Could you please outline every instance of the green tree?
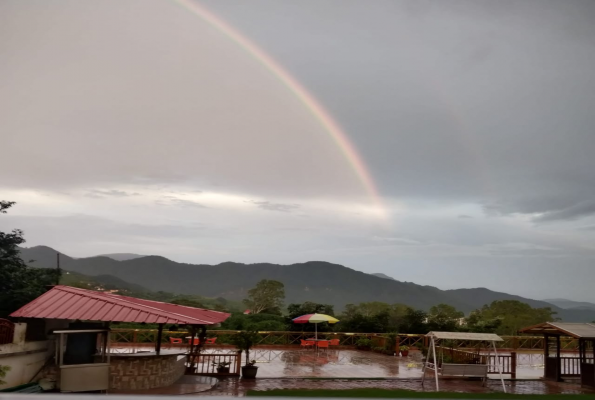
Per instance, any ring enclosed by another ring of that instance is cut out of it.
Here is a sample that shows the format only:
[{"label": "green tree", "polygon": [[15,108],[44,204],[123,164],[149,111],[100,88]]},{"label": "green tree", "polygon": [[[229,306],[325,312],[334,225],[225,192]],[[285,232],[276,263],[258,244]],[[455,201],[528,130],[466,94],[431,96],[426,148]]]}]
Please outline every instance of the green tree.
[{"label": "green tree", "polygon": [[389,304],[381,302],[364,302],[357,305],[351,304],[346,304],[344,312],[339,316],[340,322],[341,330],[351,332],[366,333],[379,332],[379,333],[392,331],[390,323],[392,307]]},{"label": "green tree", "polygon": [[275,314],[281,314],[281,310],[285,296],[285,292],[283,283],[273,280],[269,280],[263,279],[253,288],[248,291],[248,298],[244,300],[244,304],[250,309],[251,313],[256,314],[263,312]]},{"label": "green tree", "polygon": [[459,321],[464,317],[464,313],[455,309],[455,307],[445,304],[440,304],[430,308],[428,316],[428,330],[435,331],[454,331],[459,329]]},{"label": "green tree", "polygon": [[199,300],[184,296],[181,296],[171,300],[172,305],[173,304],[197,308],[205,308],[205,305],[201,302]]},{"label": "green tree", "polygon": [[413,308],[409,308],[404,318],[404,323],[402,331],[409,334],[423,334],[428,333],[428,327],[426,323],[427,315],[423,310],[414,310]]},{"label": "green tree", "polygon": [[466,330],[477,333],[495,333],[499,331],[499,328],[502,324],[503,318],[500,317],[488,318],[480,311],[482,310],[477,310],[470,313],[470,314],[466,319]]},{"label": "green tree", "polygon": [[532,308],[530,305],[514,300],[493,301],[489,306],[485,305],[472,313],[467,320],[468,330],[477,331],[485,331],[491,327],[495,328],[493,332],[504,335],[515,335],[521,328],[546,322],[551,322],[556,321],[555,313],[550,307],[540,308]]},{"label": "green tree", "polygon": [[404,328],[405,322],[405,318],[410,307],[404,304],[397,303],[392,305],[391,306],[389,312],[389,328],[391,332],[405,332]]},{"label": "green tree", "polygon": [[[25,242],[22,230],[15,229],[8,233],[0,232],[0,317],[6,317],[12,312],[36,298],[47,290],[47,285],[55,284],[59,278],[59,271],[52,269],[37,269],[28,267],[26,263],[21,259],[18,246]],[[4,214],[16,203],[7,201],[0,201],[0,214]]]},{"label": "green tree", "polygon": [[387,313],[391,310],[391,306],[387,303],[376,301],[371,302],[366,302],[360,303],[358,307],[359,311],[362,315],[366,317],[370,317],[382,313]]},{"label": "green tree", "polygon": [[316,313],[329,315],[334,316],[334,309],[333,305],[317,303],[307,301],[301,304],[297,303],[289,304],[287,308],[288,312],[288,317],[291,319],[304,315]]}]

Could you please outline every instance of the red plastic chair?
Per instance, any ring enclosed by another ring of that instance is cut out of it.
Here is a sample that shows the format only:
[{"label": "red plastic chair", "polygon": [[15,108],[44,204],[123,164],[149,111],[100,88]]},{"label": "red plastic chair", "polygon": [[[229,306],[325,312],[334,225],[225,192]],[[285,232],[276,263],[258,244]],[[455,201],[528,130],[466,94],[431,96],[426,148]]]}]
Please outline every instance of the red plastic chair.
[{"label": "red plastic chair", "polygon": [[316,344],[319,349],[321,348],[328,349],[330,344],[329,341],[320,341],[316,342]]},{"label": "red plastic chair", "polygon": [[334,339],[330,340],[330,345],[333,346],[339,346],[340,344],[340,340],[338,339]]},{"label": "red plastic chair", "polygon": [[[199,338],[194,338],[193,346],[194,345],[199,345],[200,341],[199,342]],[[192,343],[192,339],[190,337],[188,340],[189,344]]]},{"label": "red plastic chair", "polygon": [[305,348],[312,347],[315,345],[315,342],[305,340],[301,339],[300,338],[301,342],[300,346]]},{"label": "red plastic chair", "polygon": [[217,339],[217,337],[213,337],[215,338],[207,338],[206,340],[206,344],[215,344],[215,343]]},{"label": "red plastic chair", "polygon": [[171,344],[182,344],[183,342],[181,338],[177,338],[171,337],[169,339]]}]

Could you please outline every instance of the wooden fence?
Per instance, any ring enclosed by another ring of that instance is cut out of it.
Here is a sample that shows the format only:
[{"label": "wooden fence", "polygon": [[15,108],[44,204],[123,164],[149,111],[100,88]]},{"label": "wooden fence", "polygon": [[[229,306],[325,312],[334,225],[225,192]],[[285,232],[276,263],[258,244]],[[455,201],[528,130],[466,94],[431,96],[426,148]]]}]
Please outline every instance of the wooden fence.
[{"label": "wooden fence", "polygon": [[498,355],[497,362],[496,361],[496,356],[492,354],[487,354],[483,353],[466,351],[453,348],[449,348],[436,346],[437,360],[440,366],[442,360],[440,358],[443,354],[449,358],[448,362],[460,364],[488,364],[488,373],[493,374],[499,373],[498,363],[500,366],[500,370],[503,374],[510,375],[514,379],[516,378],[517,364],[517,356],[516,352],[511,352],[510,354]]},{"label": "wooden fence", "polygon": [[560,360],[561,375],[569,377],[577,377],[581,375],[581,361],[580,357],[561,357]]},{"label": "wooden fence", "polygon": [[[116,329],[112,330],[111,343],[131,346],[151,344],[157,342],[157,330],[133,329]],[[276,345],[283,346],[300,344],[300,340],[309,338],[313,336],[313,332],[271,331],[261,331],[257,345]],[[364,338],[372,340],[374,346],[384,346],[388,334],[378,333],[318,332],[318,338],[339,339],[341,346],[355,346],[359,339]],[[541,351],[544,347],[544,338],[533,336],[502,336],[504,342],[496,342],[499,350],[512,351],[522,350],[527,351]],[[398,334],[396,349],[400,346],[407,346],[411,348],[420,348],[429,346],[428,339],[425,335],[411,334]],[[217,344],[229,344],[229,338],[239,332],[227,330],[210,330],[206,332],[209,337],[217,337]],[[452,340],[448,347],[471,350],[477,349],[477,342],[461,340]],[[185,331],[165,331],[161,342],[167,343],[173,338],[184,338],[190,334]],[[563,337],[561,344],[564,351],[578,351],[578,340]]]}]

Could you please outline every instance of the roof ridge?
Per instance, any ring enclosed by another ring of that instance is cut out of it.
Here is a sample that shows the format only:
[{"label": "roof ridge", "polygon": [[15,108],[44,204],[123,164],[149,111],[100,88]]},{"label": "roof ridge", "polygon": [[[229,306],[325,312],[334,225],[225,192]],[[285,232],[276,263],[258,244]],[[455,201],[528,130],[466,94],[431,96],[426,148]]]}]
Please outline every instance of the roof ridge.
[{"label": "roof ridge", "polygon": [[[118,305],[114,300],[109,294],[90,290],[63,285],[58,285],[54,287],[59,290],[70,289],[75,289],[73,290],[66,290],[64,291],[72,292],[85,291],[83,292],[91,293],[96,299],[101,300],[111,300],[110,303]],[[148,312],[142,308],[147,308],[151,310],[156,310],[152,313],[159,315],[161,317],[166,317],[169,312],[153,307],[132,302],[126,299],[121,299],[119,300],[130,304],[134,307],[130,307],[138,311],[143,311]],[[199,322],[203,323],[207,323],[207,321],[190,316],[178,313],[172,312],[169,314],[172,314],[186,318],[192,319]],[[118,296],[121,297],[126,297],[124,296]]]},{"label": "roof ridge", "polygon": [[[172,306],[187,308],[195,310],[201,310],[215,313],[219,313],[226,314],[225,312],[214,310],[212,310],[200,307],[194,307],[177,304],[164,302],[160,301],[147,299],[143,299],[139,298],[138,300],[147,301],[155,303],[164,304]],[[106,293],[106,295],[111,296],[115,296],[121,298],[132,298],[134,297],[110,293]]]}]

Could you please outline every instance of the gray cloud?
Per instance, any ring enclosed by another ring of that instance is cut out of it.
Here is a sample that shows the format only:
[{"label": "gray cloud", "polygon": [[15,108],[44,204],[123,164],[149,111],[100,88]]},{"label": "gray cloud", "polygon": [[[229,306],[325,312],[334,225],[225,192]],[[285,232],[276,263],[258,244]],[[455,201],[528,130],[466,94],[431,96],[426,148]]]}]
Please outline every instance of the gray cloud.
[{"label": "gray cloud", "polygon": [[259,208],[270,211],[287,212],[291,212],[301,207],[297,204],[274,203],[267,201],[248,201],[255,205]]},{"label": "gray cloud", "polygon": [[539,217],[535,218],[535,222],[545,222],[561,220],[572,220],[591,215],[595,213],[595,200],[590,200],[577,204],[576,204],[562,210],[550,211]]},{"label": "gray cloud", "polygon": [[187,208],[207,208],[207,206],[197,202],[189,200],[177,198],[173,196],[164,196],[162,200],[158,200],[154,203],[161,206],[169,206]]},{"label": "gray cloud", "polygon": [[[240,47],[174,2],[147,0],[84,2],[73,0],[5,0],[0,5],[0,83],[1,133],[0,160],[19,169],[0,168],[0,191],[20,203],[12,218],[0,222],[25,228],[29,242],[76,250],[75,256],[115,252],[156,253],[187,262],[245,261],[300,262],[306,257],[343,263],[351,267],[441,287],[486,286],[486,271],[491,271],[490,287],[535,296],[556,289],[556,296],[592,296],[594,230],[583,228],[595,225],[595,134],[594,46],[595,3],[581,0],[527,0],[522,2],[402,0],[303,0],[299,2],[204,0],[200,3],[259,45],[311,92],[344,129],[386,204],[388,218],[371,217],[369,196],[340,147],[298,98]],[[99,198],[123,205],[101,210],[100,220],[93,220]],[[245,207],[244,199],[267,199]],[[203,225],[190,224],[190,218],[198,218]],[[74,208],[86,216],[72,217]]]},{"label": "gray cloud", "polygon": [[414,245],[422,245],[423,243],[419,241],[406,238],[398,237],[383,237],[375,236],[374,235],[373,240],[391,244],[392,245],[405,245],[409,246]]},{"label": "gray cloud", "polygon": [[126,191],[111,189],[113,190],[91,190],[86,192],[84,197],[94,198],[117,197],[124,197],[139,196],[140,194],[136,192],[126,192]]}]

